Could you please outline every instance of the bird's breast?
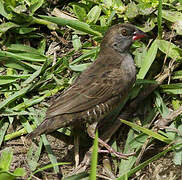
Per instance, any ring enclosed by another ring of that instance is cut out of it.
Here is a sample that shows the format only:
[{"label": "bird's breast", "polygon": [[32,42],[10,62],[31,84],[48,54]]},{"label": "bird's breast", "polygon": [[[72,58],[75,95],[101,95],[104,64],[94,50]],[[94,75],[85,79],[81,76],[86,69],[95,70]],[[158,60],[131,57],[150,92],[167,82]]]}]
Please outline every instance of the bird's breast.
[{"label": "bird's breast", "polygon": [[129,54],[125,54],[123,58],[124,59],[121,63],[121,64],[120,68],[125,79],[126,82],[127,80],[127,83],[130,83],[131,80],[133,84],[134,82],[132,81],[135,81],[136,77],[136,67],[133,59],[131,55]]}]

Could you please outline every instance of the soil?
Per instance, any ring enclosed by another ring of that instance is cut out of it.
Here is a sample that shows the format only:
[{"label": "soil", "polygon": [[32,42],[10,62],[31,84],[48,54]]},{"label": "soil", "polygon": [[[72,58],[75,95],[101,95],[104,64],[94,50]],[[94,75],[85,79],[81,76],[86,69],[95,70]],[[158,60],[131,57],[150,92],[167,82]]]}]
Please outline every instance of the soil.
[{"label": "soil", "polygon": [[[151,163],[143,169],[135,174],[131,179],[134,180],[182,180],[182,166],[173,164],[173,152],[169,152],[163,157]],[[27,154],[28,148],[26,144],[25,146],[24,138],[17,138],[19,139],[12,140],[4,143],[3,149],[8,147],[12,148],[14,153],[13,156],[13,160],[11,164],[11,171],[13,171],[17,168],[20,167],[25,169],[27,173],[25,177],[22,178],[23,180],[28,178],[30,175],[30,170],[27,161],[27,157],[26,152]],[[50,143],[52,149],[54,153],[57,158],[58,162],[74,162],[74,147],[73,145],[68,145],[60,140],[48,135],[48,139]],[[47,179],[54,180],[62,179],[62,177],[68,175],[73,171],[75,167],[74,163],[68,165],[59,166],[60,174],[55,174],[52,168],[40,172],[36,174],[31,178],[34,180],[43,180]],[[116,174],[114,175],[114,171],[110,174],[103,169],[103,163],[106,158],[108,162],[112,164],[112,157],[108,156],[99,155],[98,175],[98,179],[115,179],[114,176],[117,178]],[[42,167],[50,163],[48,156],[44,148],[43,149],[39,162],[39,167]],[[144,155],[143,160],[151,156],[151,152],[152,150],[152,154],[158,153],[157,151],[161,150],[157,143],[150,152],[148,150]],[[87,149],[81,148],[81,160]],[[39,139],[37,137],[37,142]]]}]

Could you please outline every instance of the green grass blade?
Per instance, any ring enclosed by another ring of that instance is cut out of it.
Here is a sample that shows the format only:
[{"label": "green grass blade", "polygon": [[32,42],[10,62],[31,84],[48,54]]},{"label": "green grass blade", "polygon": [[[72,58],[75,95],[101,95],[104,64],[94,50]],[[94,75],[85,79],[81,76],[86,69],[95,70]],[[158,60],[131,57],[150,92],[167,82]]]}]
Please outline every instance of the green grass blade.
[{"label": "green grass blade", "polygon": [[138,166],[134,168],[125,174],[115,180],[123,180],[123,178],[127,176],[127,177],[131,177],[133,174],[142,169],[150,163],[158,159],[162,156],[166,154],[168,152],[176,148],[177,147],[181,146],[182,144],[178,144],[178,145],[173,146],[156,155],[146,161],[142,163]]},{"label": "green grass blade", "polygon": [[102,34],[100,32],[96,31],[91,28],[90,27],[87,23],[82,22],[75,20],[66,19],[58,17],[45,16],[41,15],[40,16],[40,17],[46,20],[54,23],[60,25],[64,26],[67,25],[76,30],[82,31],[89,34],[99,36],[103,37],[102,36]]},{"label": "green grass blade", "polygon": [[34,174],[41,171],[51,168],[56,166],[65,165],[72,164],[68,162],[61,162],[59,163],[53,164],[49,164],[43,167],[38,169],[39,170],[34,171],[33,174]]},{"label": "green grass blade", "polygon": [[9,122],[5,121],[2,119],[1,118],[0,125],[0,148],[4,139],[4,137],[9,126]]},{"label": "green grass blade", "polygon": [[155,40],[152,44],[147,53],[145,57],[144,58],[141,68],[139,71],[138,76],[137,74],[137,79],[143,79],[149,70],[149,69],[151,66],[153,62],[154,61],[157,54],[158,46],[157,40]]},{"label": "green grass blade", "polygon": [[98,153],[98,131],[96,131],[96,133],[94,141],[93,150],[92,154],[91,167],[90,173],[89,180],[96,180],[97,169],[97,165]]},{"label": "green grass blade", "polygon": [[48,154],[48,156],[52,164],[53,166],[54,164],[53,168],[55,173],[58,173],[59,172],[59,168],[58,165],[55,164],[58,164],[56,157],[53,152],[49,143],[45,135],[43,135],[41,136],[45,147]]},{"label": "green grass blade", "polygon": [[158,38],[161,39],[162,37],[162,0],[159,0],[158,11],[157,21],[158,23]]},{"label": "green grass blade", "polygon": [[14,53],[6,51],[0,51],[0,57],[7,57],[14,58],[20,60],[25,60],[33,62],[44,62],[46,59],[46,57],[42,55],[38,54],[30,53],[21,53],[23,52],[18,53]]},{"label": "green grass blade", "polygon": [[12,95],[10,96],[6,99],[0,103],[0,109],[1,109],[10,103],[14,101],[18,98],[22,96],[30,90],[32,86],[32,84],[28,85],[27,87],[23,88],[17,92],[16,92]]},{"label": "green grass blade", "polygon": [[144,133],[150,136],[159,140],[168,144],[171,143],[172,139],[171,141],[170,139],[163,136],[155,132],[153,132],[153,131],[146,128],[140,126],[136,124],[125,120],[121,120],[122,123],[126,124],[131,127],[138,130],[143,132]]}]

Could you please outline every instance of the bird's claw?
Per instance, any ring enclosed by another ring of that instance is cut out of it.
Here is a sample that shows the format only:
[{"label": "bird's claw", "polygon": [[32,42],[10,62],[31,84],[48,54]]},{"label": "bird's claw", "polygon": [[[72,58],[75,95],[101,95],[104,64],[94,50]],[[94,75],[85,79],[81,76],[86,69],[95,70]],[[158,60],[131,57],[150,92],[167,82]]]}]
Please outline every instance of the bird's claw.
[{"label": "bird's claw", "polygon": [[131,153],[127,154],[124,154],[120,152],[115,151],[114,149],[109,149],[111,150],[99,150],[99,152],[104,153],[111,153],[115,155],[117,157],[123,159],[128,159],[128,157],[133,156],[137,155],[136,154],[136,152]]},{"label": "bird's claw", "polygon": [[69,175],[69,176],[75,174],[77,174],[83,172],[89,167],[91,158],[91,153],[89,150],[85,155],[83,160]]}]

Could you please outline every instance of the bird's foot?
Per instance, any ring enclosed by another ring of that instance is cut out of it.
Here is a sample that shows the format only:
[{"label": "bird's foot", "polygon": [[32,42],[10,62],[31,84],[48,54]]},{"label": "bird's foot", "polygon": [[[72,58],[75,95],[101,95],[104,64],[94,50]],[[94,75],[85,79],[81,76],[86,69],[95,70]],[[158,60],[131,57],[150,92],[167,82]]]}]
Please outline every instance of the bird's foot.
[{"label": "bird's foot", "polygon": [[75,168],[69,175],[69,176],[81,173],[86,171],[86,169],[90,166],[91,156],[91,151],[92,153],[91,149],[93,148],[90,148],[88,152],[87,150],[87,152],[84,157],[84,158],[80,164],[76,167]]},{"label": "bird's foot", "polygon": [[131,156],[135,156],[137,154],[135,152],[127,154],[124,154],[120,152],[115,151],[114,149],[110,147],[110,149],[104,150],[99,150],[100,153],[113,153],[116,157],[124,159],[126,159]]},{"label": "bird's foot", "polygon": [[[117,157],[119,158],[126,159],[130,156],[132,156],[136,155],[135,151],[134,153],[126,154],[121,153],[116,151],[109,145],[104,141],[102,139],[98,138],[99,145],[106,148],[108,150],[101,150],[98,152],[112,153]],[[87,131],[90,137],[94,138],[93,139],[95,138],[95,134],[94,133],[96,129],[97,125],[97,122],[94,123],[88,127]]]}]

